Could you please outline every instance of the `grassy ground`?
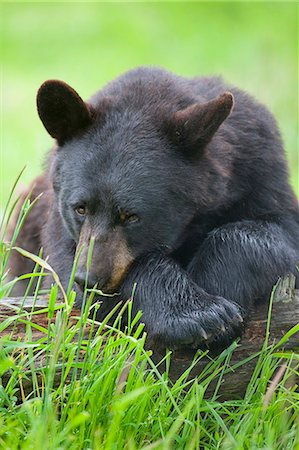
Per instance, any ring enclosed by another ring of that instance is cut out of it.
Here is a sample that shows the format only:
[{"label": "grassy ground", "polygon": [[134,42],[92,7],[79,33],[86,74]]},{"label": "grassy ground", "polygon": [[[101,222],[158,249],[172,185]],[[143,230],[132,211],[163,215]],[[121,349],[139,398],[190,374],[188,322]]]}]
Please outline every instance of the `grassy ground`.
[{"label": "grassy ground", "polygon": [[[166,360],[166,370],[162,374],[152,361],[150,352],[144,349],[145,337],[142,325],[133,327],[133,321],[124,333],[120,331],[118,321],[111,328],[105,321],[101,324],[88,317],[88,311],[92,312],[91,299],[87,297],[81,315],[75,316],[72,312],[74,294],[70,287],[64,295],[64,304],[54,307],[59,289],[55,284],[50,292],[49,306],[43,310],[27,312],[17,308],[13,316],[1,319],[0,327],[0,449],[11,450],[54,450],[58,449],[79,450],[91,449],[112,450],[158,449],[163,450],[183,449],[190,450],[210,449],[245,450],[261,449],[278,450],[297,450],[299,446],[299,394],[290,382],[294,374],[299,375],[298,355],[282,351],[280,342],[270,348],[266,342],[259,354],[254,372],[243,399],[220,401],[217,393],[223,377],[228,378],[232,370],[237,371],[238,367],[229,365],[235,347],[234,343],[217,358],[209,363],[195,380],[187,380],[189,369],[174,383],[169,379],[168,370],[170,362],[169,355]],[[3,233],[0,237],[1,278],[0,299],[9,294],[13,284],[5,281],[5,268],[11,247],[3,242]],[[33,276],[28,278],[29,284],[35,275],[40,279],[48,270],[47,264],[35,256],[36,266]],[[269,385],[283,360],[286,370],[269,396]],[[16,341],[14,332],[19,325],[26,326],[26,339]],[[44,324],[36,326],[34,318],[43,312],[48,315]],[[16,235],[30,206],[26,203],[16,229]],[[209,385],[216,380],[216,389],[206,398],[205,393]],[[299,324],[288,334],[299,333]],[[32,338],[37,328],[40,338]],[[32,387],[25,389],[29,379],[32,383]],[[199,352],[196,358],[201,358],[204,354]],[[11,214],[8,208],[5,219]]]},{"label": "grassy ground", "polygon": [[21,3],[7,2],[1,3],[2,75],[1,181],[2,207],[13,182],[23,166],[28,165],[22,181],[27,182],[40,171],[44,156],[51,143],[36,114],[35,97],[39,85],[47,78],[59,78],[65,80],[87,98],[109,80],[130,68],[146,64],[163,66],[180,74],[190,76],[212,74],[220,74],[229,81],[247,90],[266,104],[275,115],[281,128],[290,165],[292,183],[299,194],[298,165],[298,119],[297,102],[298,98],[297,57],[297,4],[290,2],[227,2],[110,3]]}]

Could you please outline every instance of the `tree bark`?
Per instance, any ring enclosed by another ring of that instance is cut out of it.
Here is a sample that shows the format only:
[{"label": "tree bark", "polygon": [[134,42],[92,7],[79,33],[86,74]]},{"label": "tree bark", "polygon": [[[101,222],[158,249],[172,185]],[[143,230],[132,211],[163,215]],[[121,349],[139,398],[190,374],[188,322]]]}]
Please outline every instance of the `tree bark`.
[{"label": "tree bark", "polygon": [[[244,360],[249,359],[245,364],[240,365],[237,369],[229,371],[223,376],[218,395],[223,399],[241,398],[245,392],[256,364],[257,358],[253,356],[262,349],[267,333],[267,322],[269,305],[261,305],[254,311],[252,316],[246,325],[244,333],[230,360],[230,367]],[[276,343],[293,327],[299,323],[299,291],[294,290],[294,280],[288,279],[281,283],[277,290],[273,300],[270,329],[268,340],[269,345]],[[0,323],[8,317],[16,314],[22,305],[23,309],[31,311],[33,304],[33,297],[28,297],[23,305],[23,298],[7,298],[0,300]],[[174,351],[171,356],[170,377],[174,382],[188,368],[194,357],[194,352],[184,351]],[[15,321],[0,334],[0,344],[3,336],[13,332],[13,340],[26,341],[26,327],[21,322]],[[290,337],[283,345],[283,349],[292,352],[298,352],[299,346],[299,331]],[[206,356],[198,362],[191,372],[189,378],[199,375],[211,358]],[[41,314],[32,316],[32,322],[44,327],[48,327],[48,313]],[[40,297],[35,304],[33,310],[47,308],[47,299]],[[32,327],[32,341],[42,338],[43,333]],[[153,361],[157,363],[164,356],[153,349]],[[206,396],[214,392],[216,381],[207,388]],[[29,393],[31,386],[30,381],[25,383],[24,390]],[[6,373],[2,378],[3,385],[7,382],[10,374]],[[73,309],[72,316],[80,314],[80,310]],[[41,362],[37,359],[35,363],[37,368]],[[159,370],[165,370],[162,363]]]}]

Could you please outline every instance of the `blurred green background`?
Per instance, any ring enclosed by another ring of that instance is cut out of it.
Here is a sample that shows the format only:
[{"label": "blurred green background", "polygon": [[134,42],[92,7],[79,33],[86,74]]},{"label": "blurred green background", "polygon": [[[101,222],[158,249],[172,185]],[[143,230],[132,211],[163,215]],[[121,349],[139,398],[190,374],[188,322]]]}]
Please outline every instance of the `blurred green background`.
[{"label": "blurred green background", "polygon": [[158,65],[182,75],[193,76],[220,74],[228,81],[248,91],[267,105],[277,118],[284,140],[291,171],[291,182],[299,194],[298,165],[298,116],[297,37],[298,31],[297,4],[288,2],[266,3],[253,2],[203,3],[166,2],[160,3],[108,3],[5,3],[1,5],[2,27],[2,56],[3,60],[2,83],[1,197],[1,207],[15,179],[23,166],[28,165],[21,181],[26,183],[40,172],[46,151],[51,147],[51,140],[42,126],[36,113],[35,96],[39,85],[48,78],[63,79],[77,90],[83,98],[87,98],[107,82],[124,71],[139,65]]}]

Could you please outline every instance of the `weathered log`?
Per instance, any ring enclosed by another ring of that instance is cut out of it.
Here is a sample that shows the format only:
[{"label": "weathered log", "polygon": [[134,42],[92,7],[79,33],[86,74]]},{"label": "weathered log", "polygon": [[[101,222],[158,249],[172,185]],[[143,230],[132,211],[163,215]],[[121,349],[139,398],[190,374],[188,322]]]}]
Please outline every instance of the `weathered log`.
[{"label": "weathered log", "polygon": [[[248,362],[239,366],[236,370],[231,370],[224,375],[219,392],[222,398],[236,398],[244,395],[258,358],[253,356],[262,349],[266,337],[267,329],[268,310],[269,306],[265,304],[258,307],[246,325],[245,331],[237,347],[234,351],[230,363],[230,367],[249,358]],[[299,323],[299,291],[295,291],[292,285],[293,281],[287,280],[278,288],[274,297],[271,318],[270,332],[268,338],[269,345],[276,343],[293,327]],[[8,298],[0,300],[0,323],[9,316],[16,314],[21,305],[24,310],[30,311],[33,306],[33,299],[29,297],[24,304],[22,298]],[[194,356],[194,352],[176,351],[172,353],[170,368],[170,377],[175,381],[190,365]],[[6,337],[13,329],[13,338],[20,340],[25,340],[26,332],[25,326],[20,322],[15,322],[4,330]],[[284,344],[283,349],[288,351],[299,352],[299,333],[294,333]],[[200,374],[211,358],[206,357],[199,361],[190,374],[190,378]],[[30,319],[37,324],[47,328],[48,320],[48,313],[36,314]],[[38,298],[34,305],[35,310],[47,307],[47,298]],[[36,329],[32,328],[32,340],[41,339],[42,333]],[[159,362],[163,356],[153,349],[153,361]],[[215,384],[211,383],[206,395],[214,391]],[[30,382],[23,386],[26,392],[30,392]],[[80,310],[72,310],[72,316],[80,315]],[[37,367],[41,361],[35,361]],[[164,370],[162,363],[159,370]],[[3,378],[5,384],[5,374]]]},{"label": "weathered log", "polygon": [[[257,362],[258,356],[254,356],[262,350],[267,334],[268,312],[268,305],[263,305],[256,310],[246,325],[244,332],[238,346],[233,353],[229,365],[231,367],[243,361],[249,359],[245,364],[239,365],[237,369],[228,370],[223,377],[219,393],[222,399],[242,398],[245,393]],[[296,326],[299,322],[299,291],[296,291],[292,300],[287,302],[283,301],[273,303],[269,333],[267,337],[269,346],[278,343],[292,327]],[[181,351],[176,351],[173,356],[170,368],[170,375],[171,379],[176,380],[187,369],[191,362],[193,357],[192,353],[188,355]],[[299,354],[299,332],[295,332],[278,350],[292,352]],[[189,378],[193,378],[200,374],[211,358],[205,357],[198,362],[195,367],[191,370]],[[208,386],[207,395],[213,393],[217,382],[217,378]],[[154,354],[153,359],[156,363],[161,359],[159,355]],[[299,380],[294,378],[292,384],[298,384]]]},{"label": "weathered log", "polygon": [[[231,367],[238,364],[237,370],[228,370],[222,379],[219,395],[223,399],[240,398],[244,395],[256,365],[258,356],[254,356],[263,348],[266,337],[269,346],[277,344],[290,329],[299,323],[299,290],[295,291],[295,276],[291,276],[281,280],[277,287],[273,296],[270,326],[268,337],[267,334],[267,327],[269,311],[269,304],[265,303],[258,306],[253,313],[245,327],[244,332],[238,346],[233,353],[229,365]],[[172,362],[170,368],[170,377],[175,381],[187,369],[192,361],[194,355],[180,351],[176,351],[173,355]],[[299,352],[299,331],[290,337],[279,350],[283,350],[293,352]],[[200,360],[191,371],[189,378],[193,378],[200,374],[211,359],[209,356]],[[217,382],[217,377],[209,386],[206,393],[209,395],[213,393]],[[154,354],[153,358],[155,362],[159,362],[160,356]],[[245,364],[240,365],[237,363],[248,360]],[[298,379],[293,379],[293,384],[298,383]]]}]

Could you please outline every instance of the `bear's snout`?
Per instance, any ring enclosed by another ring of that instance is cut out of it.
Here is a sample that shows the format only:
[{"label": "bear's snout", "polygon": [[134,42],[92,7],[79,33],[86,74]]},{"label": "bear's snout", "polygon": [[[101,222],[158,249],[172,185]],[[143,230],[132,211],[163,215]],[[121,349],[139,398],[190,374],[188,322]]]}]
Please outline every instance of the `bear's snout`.
[{"label": "bear's snout", "polygon": [[[78,263],[75,277],[75,281],[82,291],[85,287],[90,288],[96,287],[106,293],[115,293],[118,289],[134,259],[124,237],[120,231],[111,231],[105,235],[92,233],[92,230],[86,226],[81,232],[80,239],[78,246]],[[95,236],[92,254],[90,258],[89,251],[89,245],[92,234]],[[87,275],[87,265],[89,267]]]},{"label": "bear's snout", "polygon": [[83,271],[77,271],[75,275],[75,282],[77,283],[81,290],[84,290],[85,286],[90,289],[90,288],[94,288],[95,284],[98,289],[102,289],[107,285],[108,281],[108,279],[103,278],[99,279],[93,274],[89,273],[89,274]]}]

